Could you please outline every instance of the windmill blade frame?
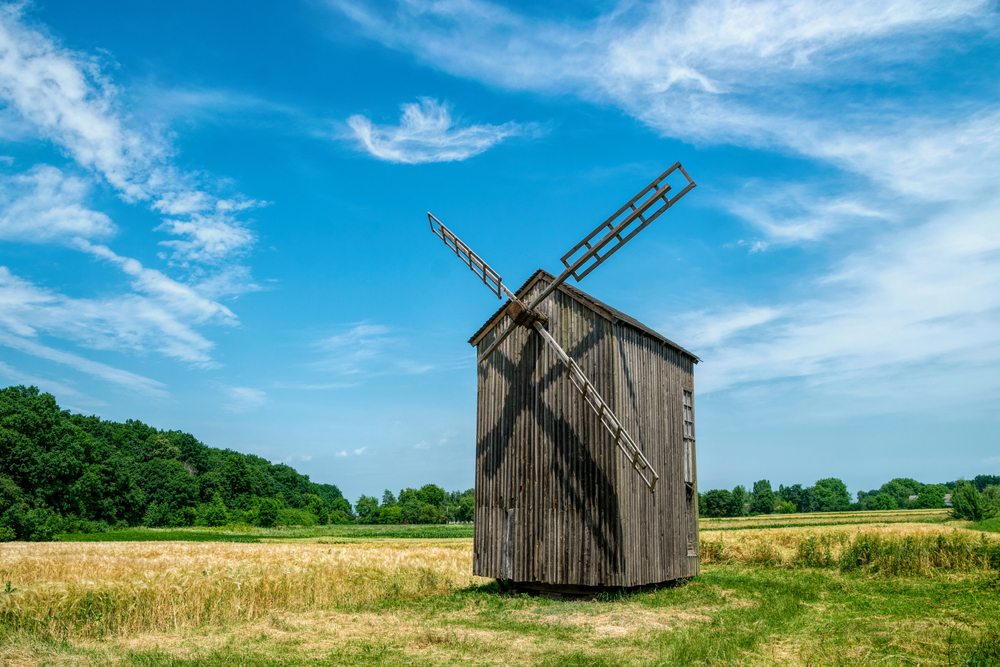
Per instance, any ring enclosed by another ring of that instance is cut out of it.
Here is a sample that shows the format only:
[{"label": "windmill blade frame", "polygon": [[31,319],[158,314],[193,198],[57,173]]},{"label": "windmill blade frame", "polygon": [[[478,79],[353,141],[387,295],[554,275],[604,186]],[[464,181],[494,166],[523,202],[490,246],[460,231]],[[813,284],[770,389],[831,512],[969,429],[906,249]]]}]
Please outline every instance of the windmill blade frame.
[{"label": "windmill blade frame", "polygon": [[[577,282],[580,281],[695,187],[695,183],[680,163],[676,162],[630,200],[561,258],[564,265]],[[687,181],[687,185],[672,197],[667,197],[672,187],[664,181],[675,171],[679,171]],[[581,257],[571,262],[570,258],[586,245],[587,250]],[[604,229],[609,231],[595,243],[591,243]],[[612,243],[609,250],[601,256],[599,252]],[[596,260],[591,265],[584,267],[591,259]],[[652,208],[658,202],[663,202],[659,207]],[[636,221],[640,224],[629,229]],[[625,217],[620,217],[628,211]]]},{"label": "windmill blade frame", "polygon": [[[567,354],[540,322],[535,321],[534,328],[554,351],[557,357],[566,365],[569,378],[588,404],[597,414],[600,422],[614,438],[614,443],[629,459],[631,464],[648,487],[652,494],[660,477],[654,470],[646,457],[576,362]],[[653,481],[643,472],[647,470]]]},{"label": "windmill blade frame", "polygon": [[503,284],[501,276],[494,270],[466,244],[460,240],[457,236],[433,215],[427,211],[428,219],[432,232],[442,240],[483,282],[500,300],[505,296],[514,301],[519,302],[518,298]]},{"label": "windmill blade frame", "polygon": [[[678,160],[661,174],[561,258],[566,268],[556,279],[527,306],[525,310],[532,311],[550,294],[571,276],[578,282],[596,268],[694,188],[696,184]],[[507,327],[478,358],[479,364],[487,359],[510,334],[517,325],[512,321]],[[664,181],[676,171],[680,171],[688,184],[672,197],[667,197],[672,187]],[[569,258],[585,246],[588,250],[570,264]],[[605,229],[609,230],[598,242],[592,243],[593,239]],[[605,254],[599,254],[603,249],[617,240]],[[584,265],[592,259],[597,260],[580,272]],[[663,204],[649,212],[659,201]],[[638,226],[629,229],[638,220]],[[626,211],[630,212],[621,218]]]}]

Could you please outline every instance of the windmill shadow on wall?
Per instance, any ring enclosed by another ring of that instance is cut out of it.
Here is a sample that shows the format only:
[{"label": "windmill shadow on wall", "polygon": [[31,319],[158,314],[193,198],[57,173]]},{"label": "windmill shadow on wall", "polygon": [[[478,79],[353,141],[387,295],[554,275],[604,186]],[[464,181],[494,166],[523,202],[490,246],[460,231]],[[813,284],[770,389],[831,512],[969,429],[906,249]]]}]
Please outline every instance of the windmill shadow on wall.
[{"label": "windmill shadow on wall", "polygon": [[[538,270],[515,294],[495,271],[429,212],[430,228],[504,304],[469,341],[478,351],[477,439],[473,573],[539,585],[600,586],[640,585],[685,576],[697,569],[696,526],[682,526],[685,516],[698,516],[691,506],[683,506],[682,486],[687,485],[687,498],[695,498],[693,435],[693,365],[698,358],[637,321],[565,283],[570,277],[580,281],[696,186],[678,162],[654,180],[560,259],[566,268],[557,277]],[[691,404],[690,438],[680,443],[681,393]],[[624,409],[629,428],[615,414]],[[682,479],[678,452],[684,451]],[[681,180],[676,190],[667,180]],[[663,470],[665,485],[657,488]],[[629,432],[643,436],[638,443]]]},{"label": "windmill shadow on wall", "polygon": [[[535,372],[545,349],[540,336],[528,335],[521,343],[516,363],[499,349],[494,353],[493,368],[498,369],[508,389],[500,401],[501,411],[487,431],[477,438],[477,465],[483,478],[493,480],[508,466],[509,440],[502,430],[529,418],[537,427],[526,431],[545,436],[539,446],[552,445],[552,456],[545,458],[552,468],[521,476],[521,482],[541,485],[542,510],[560,509],[552,504],[583,509],[577,514],[583,529],[600,552],[599,559],[615,573],[625,566],[621,547],[621,523],[618,516],[618,491],[604,468],[594,455],[590,439],[605,437],[604,429],[589,419],[576,424],[558,413],[545,400],[525,401],[525,396],[543,396],[558,383],[566,383],[564,368],[554,359],[550,359],[542,373]],[[583,358],[589,349],[599,346],[608,335],[605,329],[597,326],[591,334],[581,339],[570,351],[573,358]],[[509,510],[516,501],[514,497],[488,499],[483,502],[498,502]],[[480,375],[488,372],[487,365],[480,365]],[[577,410],[587,408],[579,400]],[[553,483],[557,488],[546,488]]]}]

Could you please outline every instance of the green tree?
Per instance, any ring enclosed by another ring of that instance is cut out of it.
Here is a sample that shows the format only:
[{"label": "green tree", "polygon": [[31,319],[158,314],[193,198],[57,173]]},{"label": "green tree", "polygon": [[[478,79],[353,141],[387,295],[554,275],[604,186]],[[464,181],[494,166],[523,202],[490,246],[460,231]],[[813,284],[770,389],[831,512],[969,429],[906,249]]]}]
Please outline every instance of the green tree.
[{"label": "green tree", "polygon": [[960,480],[953,491],[952,498],[952,510],[951,514],[953,518],[974,521],[979,521],[992,516],[994,510],[973,484],[964,480]]},{"label": "green tree", "polygon": [[368,523],[371,518],[373,520],[379,509],[379,505],[378,500],[374,497],[370,497],[365,495],[361,495],[355,505],[355,511],[359,519],[363,523]]},{"label": "green tree", "polygon": [[0,473],[0,516],[23,499],[23,493],[10,477]]},{"label": "green tree", "polygon": [[977,475],[972,481],[973,484],[978,491],[983,492],[989,486],[1000,486],[1000,476],[996,475]]},{"label": "green tree", "polygon": [[222,472],[222,477],[226,486],[226,496],[235,503],[240,496],[251,496],[251,472],[244,459],[240,455],[232,454],[226,460]]},{"label": "green tree", "polygon": [[823,512],[846,511],[851,504],[850,497],[846,485],[838,478],[825,478],[817,481],[812,488],[817,510]]},{"label": "green tree", "polygon": [[277,499],[271,498],[265,498],[261,500],[256,512],[255,524],[264,527],[270,527],[275,525],[278,519],[279,513],[281,509],[281,504]]},{"label": "green tree", "polygon": [[920,493],[917,500],[917,506],[924,509],[939,508],[944,508],[944,497],[948,489],[942,485],[926,485]]},{"label": "green tree", "polygon": [[185,506],[193,506],[197,500],[198,494],[197,484],[193,477],[180,461],[176,460],[154,459],[140,466],[140,484],[145,493],[148,502],[154,502],[166,505],[171,513]]},{"label": "green tree", "polygon": [[392,506],[397,504],[397,499],[390,490],[386,489],[383,494],[381,505],[384,507]]},{"label": "green tree", "polygon": [[909,503],[909,496],[919,495],[924,485],[921,483],[911,478],[894,478],[880,487],[879,492],[889,494],[895,498],[899,507],[907,507]]},{"label": "green tree", "polygon": [[779,490],[777,495],[779,500],[793,503],[796,508],[796,512],[803,513],[813,511],[814,507],[814,497],[811,489],[804,489],[801,484],[795,484],[788,487],[779,484]]},{"label": "green tree", "polygon": [[399,505],[401,512],[401,522],[407,524],[415,524],[420,522],[420,517],[424,504],[417,498],[415,494],[407,494],[404,501],[404,493],[401,492]]},{"label": "green tree", "polygon": [[402,523],[402,508],[397,504],[393,504],[380,509],[378,520],[378,524],[394,525]]},{"label": "green tree", "polygon": [[155,502],[151,502],[147,507],[142,520],[142,525],[148,527],[161,527],[166,525],[170,514],[170,509],[167,505]]},{"label": "green tree", "polygon": [[877,511],[894,510],[898,507],[896,498],[886,493],[878,493],[873,499],[869,501],[867,505],[868,509]]},{"label": "green tree", "polygon": [[228,521],[228,510],[220,494],[216,493],[210,503],[201,506],[196,522],[198,525],[213,526],[224,526]]},{"label": "green tree", "polygon": [[765,479],[754,482],[751,498],[750,514],[769,514],[773,512],[775,505],[775,495],[772,489],[769,481]]},{"label": "green tree", "polygon": [[417,498],[424,503],[433,505],[435,507],[440,507],[446,497],[446,492],[441,488],[433,484],[427,484],[420,488],[417,493]]},{"label": "green tree", "polygon": [[167,523],[168,527],[185,527],[194,525],[197,518],[197,512],[195,508],[188,505],[178,508],[168,516]]},{"label": "green tree", "polygon": [[436,506],[430,503],[425,503],[421,508],[418,517],[417,523],[428,524],[444,523],[445,519]]},{"label": "green tree", "polygon": [[[314,515],[317,525],[326,525],[329,520],[329,512],[322,498],[315,494],[308,493],[303,495],[303,500],[305,500],[305,505],[304,509]],[[343,502],[346,503],[345,499]]]},{"label": "green tree", "polygon": [[474,517],[474,497],[470,495],[466,496],[462,496],[459,502],[459,510],[456,519],[459,521],[473,521]]},{"label": "green tree", "polygon": [[796,506],[793,502],[786,500],[779,500],[777,510],[776,508],[777,513],[785,514],[789,514],[796,513]]},{"label": "green tree", "polygon": [[161,433],[149,438],[144,444],[143,450],[144,460],[149,461],[153,459],[179,459],[181,455],[180,449],[172,444],[170,440],[166,435]]},{"label": "green tree", "polygon": [[704,511],[704,515],[708,517],[724,517],[729,515],[732,509],[733,499],[733,494],[727,490],[723,489],[714,489],[706,492],[704,498],[702,506]]},{"label": "green tree", "polygon": [[746,515],[749,501],[749,496],[744,486],[738,485],[732,490],[732,505],[728,516],[739,517]]}]

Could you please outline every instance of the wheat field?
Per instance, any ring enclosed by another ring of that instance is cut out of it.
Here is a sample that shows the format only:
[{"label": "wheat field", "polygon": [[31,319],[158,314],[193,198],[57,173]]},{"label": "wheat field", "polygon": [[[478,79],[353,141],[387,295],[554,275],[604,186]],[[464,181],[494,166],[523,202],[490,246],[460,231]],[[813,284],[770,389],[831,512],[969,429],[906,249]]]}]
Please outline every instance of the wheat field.
[{"label": "wheat field", "polygon": [[9,630],[45,632],[54,637],[95,636],[151,630],[174,630],[227,621],[256,619],[278,609],[285,611],[321,610],[391,598],[411,599],[448,592],[475,583],[471,573],[471,542],[414,543],[402,542],[347,545],[156,542],[130,543],[11,543],[0,549],[0,580],[12,582],[13,593],[0,598],[0,612]]},{"label": "wheat field", "polygon": [[[340,664],[749,664],[944,664],[953,643],[972,656],[1000,649],[1000,614],[1000,539],[949,525],[916,523],[704,531],[701,540],[703,574],[682,586],[573,601],[499,595],[492,581],[471,576],[472,543],[469,539],[372,540],[338,544],[304,543],[124,542],[10,543],[0,546],[0,664],[259,665]],[[893,613],[871,614],[872,604]],[[844,568],[863,556],[861,566]]]}]

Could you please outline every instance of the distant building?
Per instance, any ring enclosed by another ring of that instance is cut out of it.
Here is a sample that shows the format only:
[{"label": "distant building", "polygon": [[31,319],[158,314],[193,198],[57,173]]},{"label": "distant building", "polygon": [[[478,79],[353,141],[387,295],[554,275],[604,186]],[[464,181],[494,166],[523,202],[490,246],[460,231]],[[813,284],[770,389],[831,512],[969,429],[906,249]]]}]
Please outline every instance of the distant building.
[{"label": "distant building", "polygon": [[952,507],[952,495],[953,494],[949,493],[944,495],[944,506],[947,507]]},{"label": "distant building", "polygon": [[908,501],[913,502],[911,501],[915,501],[918,499],[918,495],[911,495],[908,497]]}]

